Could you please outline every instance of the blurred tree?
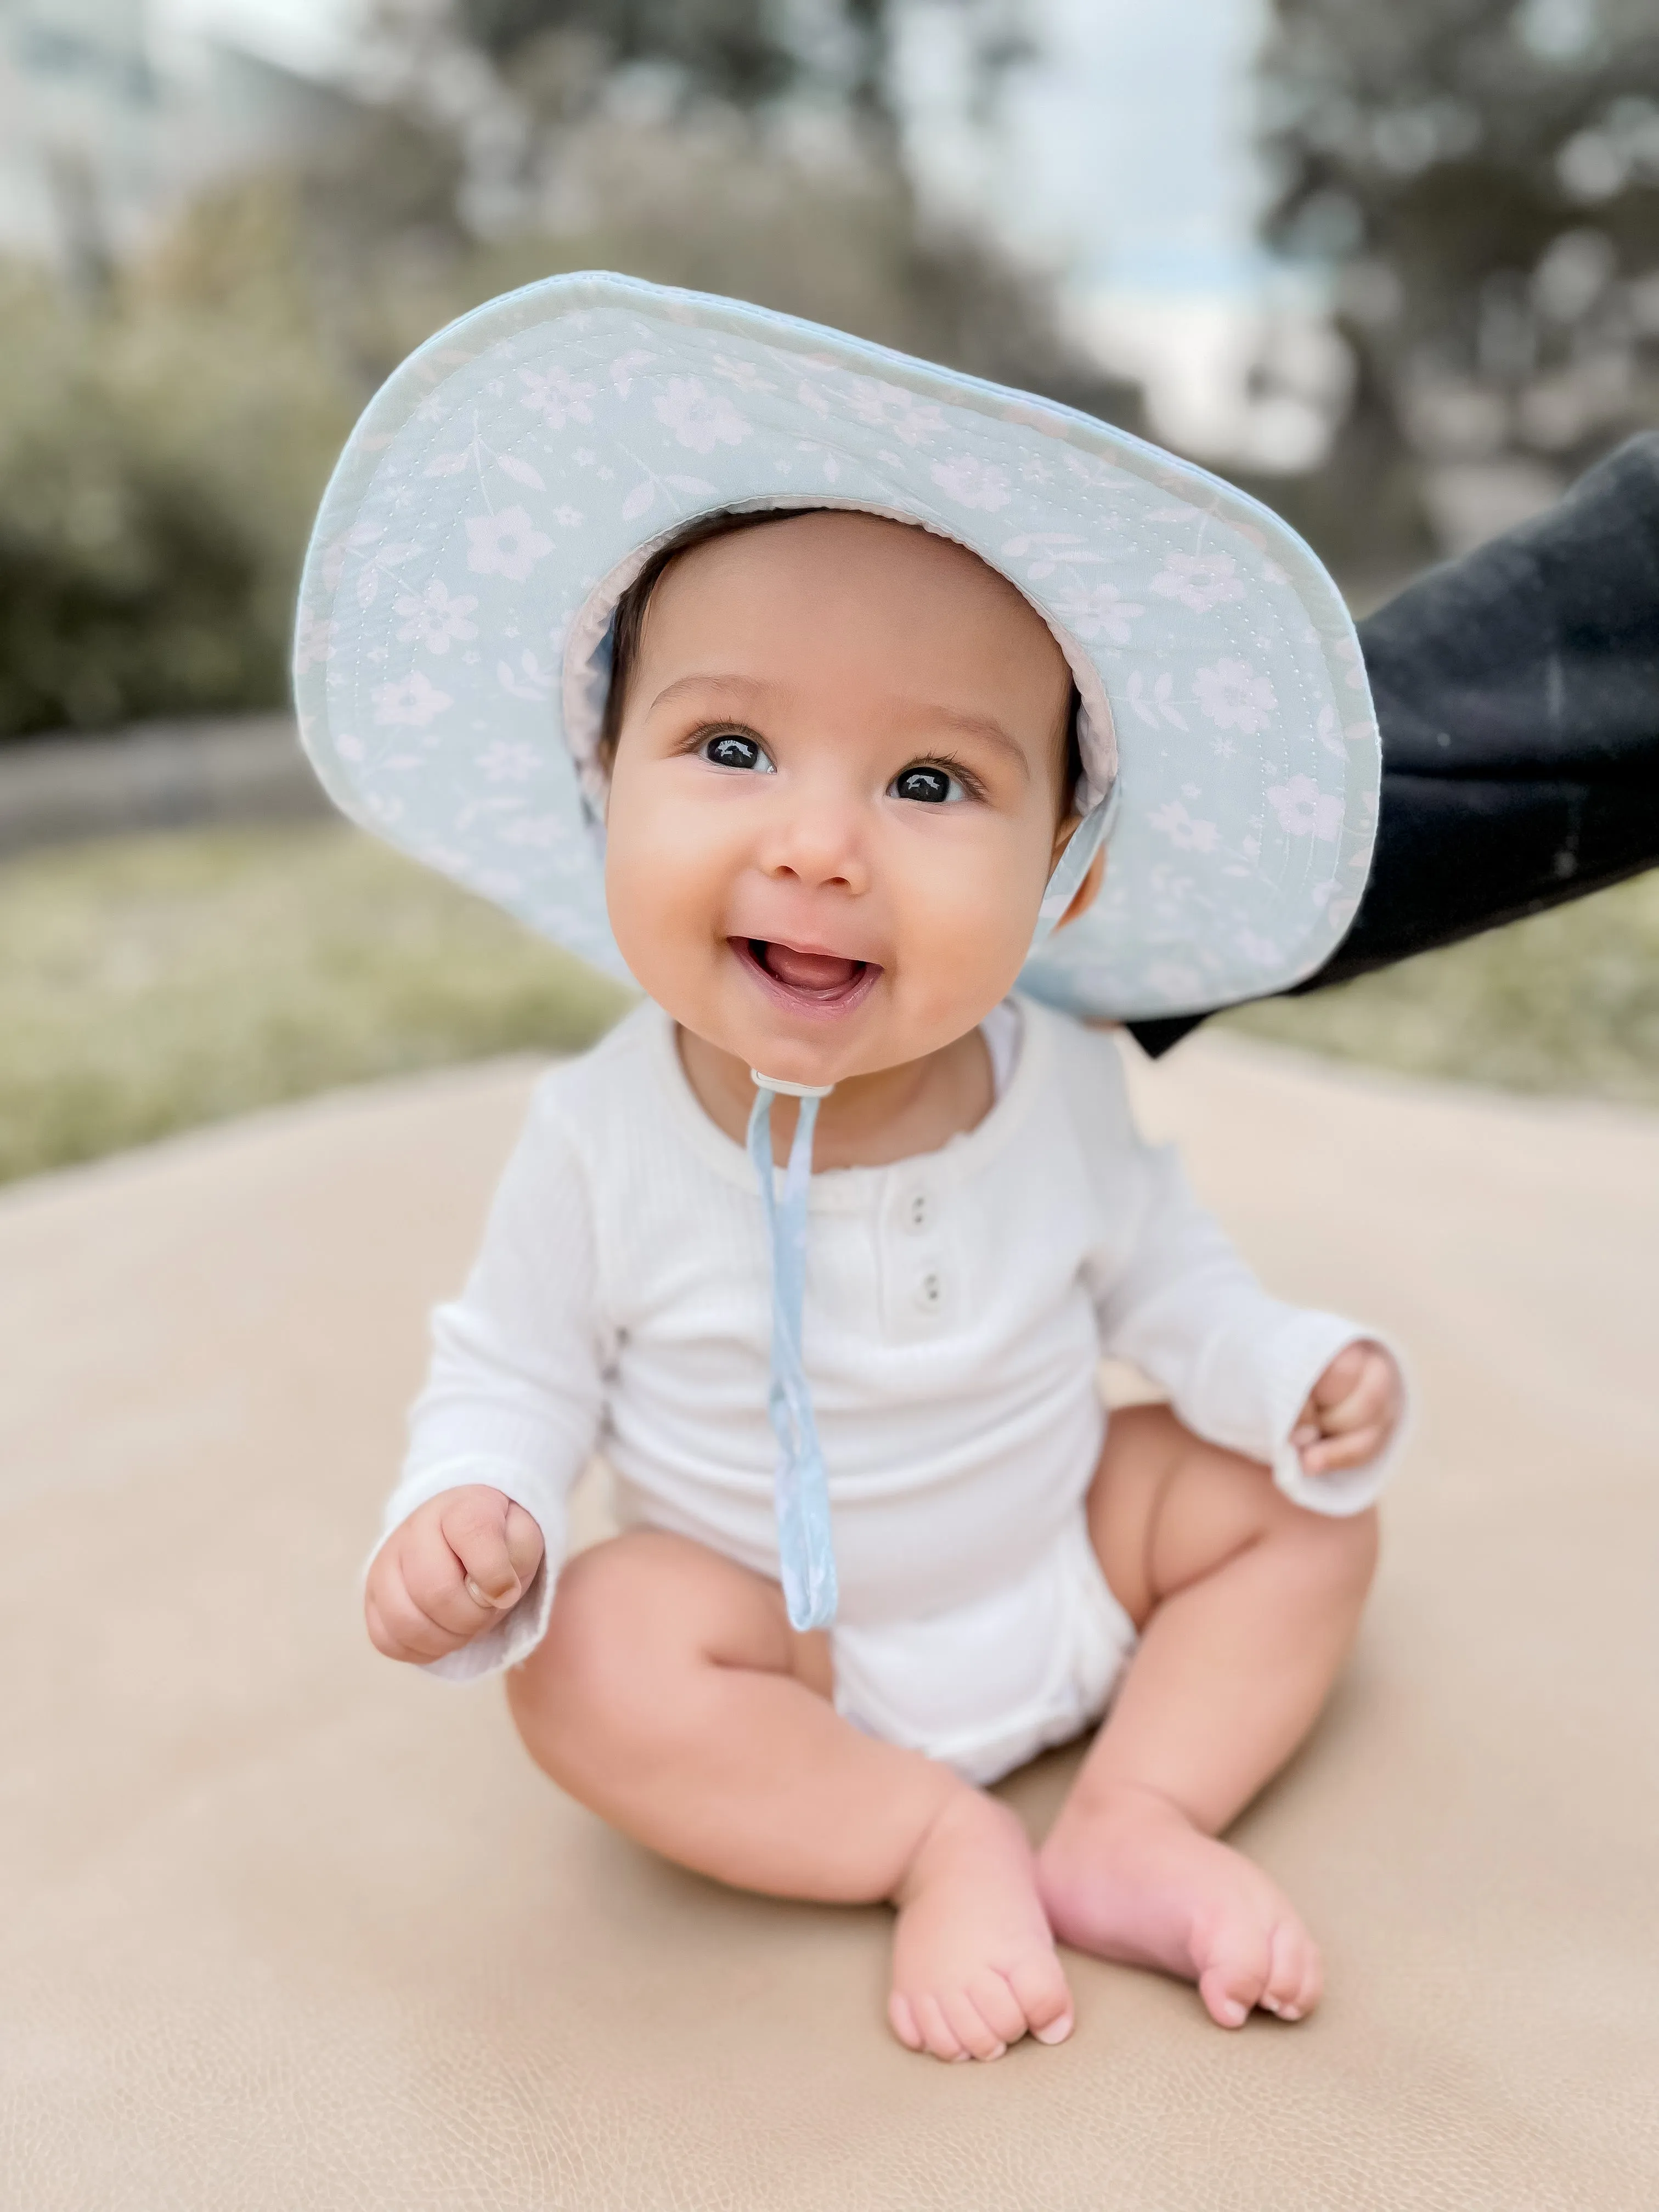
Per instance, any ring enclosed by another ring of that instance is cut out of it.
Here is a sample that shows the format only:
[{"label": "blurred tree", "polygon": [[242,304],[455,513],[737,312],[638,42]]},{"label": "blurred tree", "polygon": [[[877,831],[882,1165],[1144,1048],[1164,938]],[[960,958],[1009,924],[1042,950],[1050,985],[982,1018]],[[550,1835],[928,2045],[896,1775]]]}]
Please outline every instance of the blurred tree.
[{"label": "blurred tree", "polygon": [[[166,238],[112,274],[99,298],[75,304],[40,270],[0,266],[0,734],[273,704],[283,699],[293,586],[311,514],[353,415],[398,362],[435,329],[492,295],[562,270],[600,266],[747,298],[1133,422],[1138,395],[1103,374],[1065,337],[1048,283],[973,237],[939,230],[921,208],[889,96],[889,0],[800,0],[793,17],[745,0],[386,0],[386,97],[293,170],[234,178],[198,198]],[[1018,51],[1006,32],[1022,0],[961,0],[983,39],[987,87]],[[797,18],[807,27],[790,44],[774,25]]]},{"label": "blurred tree", "polygon": [[[895,0],[380,0],[386,44],[404,91],[398,131],[383,121],[311,180],[318,203],[315,251],[353,356],[379,380],[411,343],[407,315],[385,312],[390,291],[417,299],[407,248],[417,230],[428,260],[437,235],[434,195],[447,191],[483,249],[468,257],[467,290],[586,264],[744,297],[1057,398],[1118,422],[1139,422],[1139,392],[1102,370],[1063,333],[1048,276],[1015,264],[988,241],[932,221],[911,174],[891,90]],[[1026,0],[954,0],[967,28],[979,117],[992,125],[999,87],[1030,52]],[[400,189],[417,222],[379,223],[363,213]],[[427,186],[388,187],[387,178],[420,172]],[[453,148],[460,174],[446,181],[444,145]]]},{"label": "blurred tree", "polygon": [[351,422],[358,396],[319,349],[307,310],[292,206],[283,194],[247,191],[204,200],[152,257],[113,274],[106,295],[89,311],[40,270],[0,261],[0,738],[34,729],[274,703],[283,696],[295,557],[330,459]]},{"label": "blurred tree", "polygon": [[1543,502],[1563,481],[1631,429],[1659,422],[1659,13],[1653,0],[1277,0],[1261,65],[1261,135],[1277,177],[1265,235],[1279,252],[1334,275],[1338,326],[1352,356],[1352,386],[1322,479],[1292,501],[1334,558],[1402,566],[1510,519],[1516,502]]},{"label": "blurred tree", "polygon": [[599,44],[610,69],[650,63],[675,70],[699,94],[746,106],[784,91],[795,82],[804,58],[780,33],[776,9],[765,0],[458,0],[457,26],[463,38],[501,64],[510,66],[551,40],[568,40],[572,35]]}]

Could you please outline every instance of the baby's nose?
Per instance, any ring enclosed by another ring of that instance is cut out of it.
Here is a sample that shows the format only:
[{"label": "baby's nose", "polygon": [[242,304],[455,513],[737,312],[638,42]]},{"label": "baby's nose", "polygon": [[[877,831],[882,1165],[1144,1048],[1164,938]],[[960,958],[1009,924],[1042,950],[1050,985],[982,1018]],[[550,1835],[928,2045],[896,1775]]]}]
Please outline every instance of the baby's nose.
[{"label": "baby's nose", "polygon": [[774,833],[766,860],[768,872],[776,877],[794,879],[811,888],[832,888],[861,891],[869,886],[869,868],[856,809],[831,802],[796,806]]}]

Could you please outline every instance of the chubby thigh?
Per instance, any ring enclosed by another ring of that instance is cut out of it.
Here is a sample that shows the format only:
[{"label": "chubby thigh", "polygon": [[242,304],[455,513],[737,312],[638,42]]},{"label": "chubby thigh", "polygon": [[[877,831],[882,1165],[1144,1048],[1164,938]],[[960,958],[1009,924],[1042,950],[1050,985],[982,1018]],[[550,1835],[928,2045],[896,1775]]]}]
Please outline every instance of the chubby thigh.
[{"label": "chubby thigh", "polygon": [[644,1528],[617,1537],[572,1559],[561,1576],[545,1638],[507,1678],[510,1709],[529,1752],[557,1784],[624,1832],[684,1864],[735,1885],[776,1894],[850,1903],[891,1895],[923,1833],[959,1782],[917,1753],[881,1743],[852,1728],[834,1711],[829,1638],[793,1631],[777,1585],[685,1536]]},{"label": "chubby thigh", "polygon": [[[508,1679],[513,1711],[533,1755],[573,1793],[643,1840],[655,1840],[642,1801],[678,1774],[686,1796],[726,1803],[759,1739],[780,1739],[767,1756],[787,1769],[855,1732],[863,1742],[927,1759],[982,1784],[1098,1721],[1128,1670],[1140,1632],[1158,1604],[1271,1536],[1307,1556],[1310,1572],[1324,1577],[1323,1552],[1369,1553],[1371,1532],[1302,1512],[1275,1491],[1265,1467],[1200,1441],[1163,1406],[1116,1413],[1080,1505],[1031,1561],[1024,1544],[1010,1544],[1019,1569],[966,1603],[872,1624],[842,1621],[830,1635],[792,1630],[777,1583],[684,1534],[640,1527],[572,1559],[561,1575],[545,1641]],[[746,1713],[726,1735],[711,1722],[741,1688]],[[658,1846],[686,1857],[685,1838]],[[717,1869],[698,1845],[691,1862]]]},{"label": "chubby thigh", "polygon": [[[684,1533],[639,1526],[569,1560],[560,1576],[545,1640],[507,1679],[513,1712],[532,1755],[572,1793],[640,1838],[733,1880],[719,1834],[701,1835],[695,1805],[706,1799],[720,1829],[758,1741],[779,1738],[768,1757],[776,1772],[783,1737],[805,1758],[809,1742],[822,1754],[847,1734],[942,1765],[971,1783],[988,1782],[1098,1720],[1134,1649],[1143,1544],[1135,1526],[1164,1503],[1154,1468],[1164,1422],[1177,1437],[1188,1433],[1162,1414],[1150,1430],[1139,1417],[1116,1416],[1085,1494],[1032,1559],[1028,1530],[1006,1547],[1015,1569],[967,1601],[872,1624],[842,1621],[831,1633],[793,1631],[776,1583]],[[657,1802],[671,1791],[675,1776],[681,1804],[664,1829]],[[740,1697],[746,1711],[725,1733],[713,1717]],[[1102,1567],[1102,1546],[1118,1561],[1119,1592]]]}]

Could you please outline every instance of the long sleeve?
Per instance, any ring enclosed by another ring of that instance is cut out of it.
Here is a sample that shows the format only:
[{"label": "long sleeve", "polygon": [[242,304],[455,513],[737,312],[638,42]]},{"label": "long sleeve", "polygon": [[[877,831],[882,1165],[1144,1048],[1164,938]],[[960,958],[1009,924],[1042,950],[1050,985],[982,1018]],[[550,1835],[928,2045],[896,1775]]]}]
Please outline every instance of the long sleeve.
[{"label": "long sleeve", "polygon": [[399,1482],[387,1503],[378,1548],[415,1509],[444,1491],[471,1484],[488,1484],[515,1501],[537,1520],[546,1547],[542,1567],[515,1608],[471,1644],[428,1665],[427,1672],[463,1681],[514,1663],[536,1646],[545,1632],[553,1589],[564,1551],[568,1493],[596,1447],[602,1412],[603,1355],[598,1329],[595,1243],[590,1200],[580,1165],[562,1127],[549,1084],[544,1083],[495,1195],[479,1257],[459,1298],[436,1308],[432,1322],[433,1354],[428,1381],[411,1413],[409,1449]]},{"label": "long sleeve", "polygon": [[1332,1314],[1293,1307],[1269,1296],[1192,1194],[1173,1151],[1139,1147],[1133,1158],[1143,1187],[1138,1223],[1128,1251],[1102,1268],[1094,1287],[1104,1351],[1130,1361],[1169,1392],[1175,1411],[1187,1425],[1205,1439],[1267,1463],[1278,1488],[1301,1507],[1333,1516],[1358,1513],[1376,1501],[1398,1451],[1404,1423],[1379,1456],[1363,1467],[1322,1476],[1308,1475],[1290,1438],[1298,1413],[1316,1378],[1343,1349],[1361,1339],[1384,1342],[1380,1333]]}]

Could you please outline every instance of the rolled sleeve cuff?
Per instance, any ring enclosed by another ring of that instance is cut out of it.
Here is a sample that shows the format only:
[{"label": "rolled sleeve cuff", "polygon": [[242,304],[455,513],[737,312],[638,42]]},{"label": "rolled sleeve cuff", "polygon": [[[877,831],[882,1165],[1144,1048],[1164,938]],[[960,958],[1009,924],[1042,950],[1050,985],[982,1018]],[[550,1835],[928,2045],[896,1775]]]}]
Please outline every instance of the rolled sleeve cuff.
[{"label": "rolled sleeve cuff", "polygon": [[[1360,1513],[1374,1504],[1397,1463],[1407,1431],[1411,1395],[1401,1352],[1385,1334],[1337,1315],[1278,1305],[1263,1324],[1227,1333],[1216,1340],[1189,1400],[1176,1393],[1176,1410],[1196,1434],[1267,1465],[1276,1486],[1297,1506],[1337,1518]],[[1357,1342],[1376,1342],[1393,1358],[1403,1383],[1401,1416],[1382,1452],[1361,1467],[1317,1476],[1306,1473],[1291,1435],[1316,1380],[1344,1349]]]},{"label": "rolled sleeve cuff", "polygon": [[[1267,1375],[1272,1448],[1269,1462],[1275,1486],[1295,1504],[1328,1517],[1347,1517],[1374,1506],[1395,1467],[1406,1438],[1411,1410],[1411,1391],[1401,1352],[1385,1334],[1331,1314],[1300,1313],[1273,1348]],[[1400,1417],[1380,1453],[1363,1465],[1321,1475],[1309,1474],[1291,1437],[1299,1413],[1317,1379],[1344,1350],[1360,1342],[1376,1343],[1391,1357],[1401,1378],[1402,1401]]]},{"label": "rolled sleeve cuff", "polygon": [[478,1483],[500,1491],[535,1518],[544,1541],[543,1559],[531,1583],[516,1604],[483,1632],[457,1650],[421,1665],[421,1671],[451,1683],[468,1682],[503,1670],[526,1659],[545,1636],[556,1583],[567,1545],[566,1516],[562,1500],[523,1465],[474,1454],[433,1463],[407,1475],[387,1504],[384,1528],[364,1565],[363,1580],[392,1534],[422,1505],[448,1491]]}]

